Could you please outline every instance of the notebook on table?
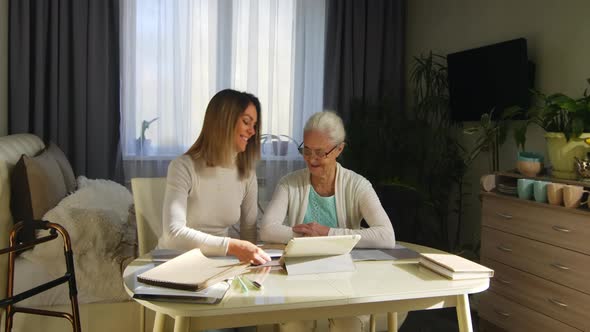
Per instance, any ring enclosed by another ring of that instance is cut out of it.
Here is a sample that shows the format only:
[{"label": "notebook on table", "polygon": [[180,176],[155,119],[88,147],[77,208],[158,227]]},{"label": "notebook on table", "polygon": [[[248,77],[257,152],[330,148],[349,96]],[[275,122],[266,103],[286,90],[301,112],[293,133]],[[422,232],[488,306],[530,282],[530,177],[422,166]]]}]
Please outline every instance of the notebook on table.
[{"label": "notebook on table", "polygon": [[141,300],[185,303],[200,304],[216,304],[220,302],[230,287],[230,281],[222,281],[200,291],[190,291],[154,286],[142,283],[138,283],[133,292],[134,294],[132,298]]},{"label": "notebook on table", "polygon": [[422,253],[419,262],[422,266],[453,280],[457,280],[493,277],[494,271],[484,266],[459,256],[451,254],[445,253],[438,254],[434,253]]},{"label": "notebook on table", "polygon": [[217,260],[208,258],[201,253],[200,249],[193,249],[138,275],[137,280],[143,283],[154,286],[170,288],[189,291],[200,291],[224,280],[232,278],[245,272],[249,265],[248,263],[236,263],[225,260]]}]

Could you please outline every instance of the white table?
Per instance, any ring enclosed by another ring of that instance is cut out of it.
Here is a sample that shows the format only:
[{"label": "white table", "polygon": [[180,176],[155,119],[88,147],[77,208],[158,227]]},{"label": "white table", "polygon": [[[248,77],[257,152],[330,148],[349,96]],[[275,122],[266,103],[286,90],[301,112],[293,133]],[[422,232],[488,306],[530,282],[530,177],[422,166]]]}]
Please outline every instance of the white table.
[{"label": "white table", "polygon": [[[269,324],[289,321],[341,317],[379,313],[412,311],[451,307],[456,307],[460,332],[473,332],[469,307],[468,294],[476,293],[486,290],[489,285],[489,278],[455,281],[449,280],[414,263],[385,261],[374,262],[356,262],[356,272],[313,274],[309,275],[289,276],[282,271],[271,271],[265,280],[263,290],[250,290],[248,294],[243,293],[235,282],[222,301],[216,305],[155,302],[140,300],[136,301],[157,313],[153,331],[164,331],[164,314],[175,318],[174,332],[183,332],[188,331],[190,321],[201,329],[209,329]],[[151,259],[139,257],[124,270],[125,288],[132,297],[136,272],[149,263]],[[403,243],[408,247],[420,252],[438,252],[430,248]],[[390,326],[390,330],[394,331],[395,327]]]}]

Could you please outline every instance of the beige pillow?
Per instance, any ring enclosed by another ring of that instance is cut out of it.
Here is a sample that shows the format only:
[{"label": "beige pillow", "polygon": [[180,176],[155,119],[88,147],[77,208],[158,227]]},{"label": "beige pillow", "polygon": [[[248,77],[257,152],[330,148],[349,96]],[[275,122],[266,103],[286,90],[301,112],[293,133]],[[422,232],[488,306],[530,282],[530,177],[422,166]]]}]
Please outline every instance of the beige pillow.
[{"label": "beige pillow", "polygon": [[76,179],[71,165],[63,151],[54,143],[50,142],[46,149],[49,154],[53,157],[59,166],[64,178],[67,193],[71,193],[75,191],[77,187]]},{"label": "beige pillow", "polygon": [[67,196],[67,191],[64,178],[60,168],[57,162],[49,152],[46,151],[33,158],[24,157],[31,199],[32,214],[34,219],[41,219],[46,212],[56,206],[63,197]]}]

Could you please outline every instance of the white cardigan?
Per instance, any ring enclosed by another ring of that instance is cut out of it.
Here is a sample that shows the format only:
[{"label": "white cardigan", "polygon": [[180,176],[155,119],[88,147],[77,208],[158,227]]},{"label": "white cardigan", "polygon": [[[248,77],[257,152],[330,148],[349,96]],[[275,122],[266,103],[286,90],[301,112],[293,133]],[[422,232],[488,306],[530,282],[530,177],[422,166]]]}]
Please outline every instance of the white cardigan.
[{"label": "white cardigan", "polygon": [[[336,210],[339,228],[330,228],[329,235],[361,234],[361,239],[356,246],[360,248],[393,248],[395,244],[395,235],[390,221],[380,202],[378,197],[370,182],[360,175],[337,164],[335,191]],[[286,243],[292,238],[297,236],[292,230],[293,225],[302,224],[307,209],[309,193],[311,185],[309,172],[307,168],[290,173],[281,179],[264,214],[260,230],[260,239],[266,242]],[[360,224],[363,218],[371,228],[361,229]]]}]

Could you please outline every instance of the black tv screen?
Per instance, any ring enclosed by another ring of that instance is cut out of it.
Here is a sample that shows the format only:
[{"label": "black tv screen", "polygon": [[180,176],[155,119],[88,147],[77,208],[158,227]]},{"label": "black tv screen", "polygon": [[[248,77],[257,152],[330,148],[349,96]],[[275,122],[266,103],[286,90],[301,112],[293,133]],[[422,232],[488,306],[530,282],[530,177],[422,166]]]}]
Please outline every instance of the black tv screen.
[{"label": "black tv screen", "polygon": [[529,90],[532,86],[532,72],[528,60],[526,39],[520,38],[486,46],[458,52],[447,55],[450,105],[453,121],[476,121],[480,119],[481,115],[494,109],[493,116],[497,119],[505,108],[515,105],[525,108],[529,108],[531,98]]}]

